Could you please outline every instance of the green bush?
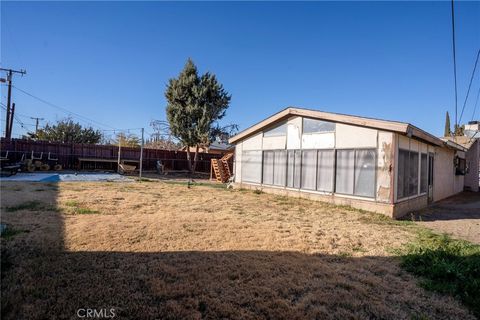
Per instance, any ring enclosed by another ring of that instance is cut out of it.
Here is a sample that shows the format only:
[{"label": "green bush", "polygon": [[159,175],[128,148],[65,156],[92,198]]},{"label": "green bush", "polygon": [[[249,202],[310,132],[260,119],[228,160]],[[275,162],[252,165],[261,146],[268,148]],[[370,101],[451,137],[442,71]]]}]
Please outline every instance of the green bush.
[{"label": "green bush", "polygon": [[480,318],[480,246],[461,240],[455,240],[446,235],[438,235],[428,231],[421,231],[415,241],[407,245],[402,255],[402,267],[406,270],[418,276],[422,276],[421,286],[429,290],[451,295],[457,298],[473,312],[477,318]]}]

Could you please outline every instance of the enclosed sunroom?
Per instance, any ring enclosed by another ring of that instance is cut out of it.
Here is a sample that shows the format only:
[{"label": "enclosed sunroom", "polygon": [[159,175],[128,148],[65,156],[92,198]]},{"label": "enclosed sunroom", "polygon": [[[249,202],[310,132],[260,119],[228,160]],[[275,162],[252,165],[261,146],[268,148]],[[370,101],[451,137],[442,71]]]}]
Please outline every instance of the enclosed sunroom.
[{"label": "enclosed sunroom", "polygon": [[229,142],[235,145],[235,159],[234,163],[235,185],[239,187],[261,189],[267,192],[316,199],[382,213],[392,217],[399,217],[429,204],[463,190],[463,176],[458,174],[457,168],[465,153],[456,146],[448,145],[443,141],[407,123],[375,119],[296,108],[287,108],[231,138]]}]

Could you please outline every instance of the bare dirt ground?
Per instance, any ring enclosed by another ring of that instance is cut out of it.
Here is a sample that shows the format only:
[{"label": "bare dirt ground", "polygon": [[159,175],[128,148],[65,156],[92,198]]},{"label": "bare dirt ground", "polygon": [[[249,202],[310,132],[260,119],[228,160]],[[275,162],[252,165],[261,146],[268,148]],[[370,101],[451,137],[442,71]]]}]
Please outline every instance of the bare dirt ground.
[{"label": "bare dirt ground", "polygon": [[414,217],[418,224],[442,233],[447,233],[457,238],[463,239],[475,243],[480,244],[480,193],[472,192],[464,192],[460,194],[446,199],[439,202],[434,205],[415,214]]},{"label": "bare dirt ground", "polygon": [[76,318],[78,308],[115,309],[116,319],[214,319],[218,318],[241,319],[344,319],[407,319],[418,318],[447,319],[468,319],[474,317],[452,298],[425,291],[417,285],[418,280],[400,269],[398,258],[391,252],[414,237],[413,226],[406,222],[395,222],[377,215],[302,199],[287,198],[244,190],[231,190],[169,182],[153,182],[39,183],[1,183],[2,222],[15,231],[11,236],[2,238],[2,319]]}]

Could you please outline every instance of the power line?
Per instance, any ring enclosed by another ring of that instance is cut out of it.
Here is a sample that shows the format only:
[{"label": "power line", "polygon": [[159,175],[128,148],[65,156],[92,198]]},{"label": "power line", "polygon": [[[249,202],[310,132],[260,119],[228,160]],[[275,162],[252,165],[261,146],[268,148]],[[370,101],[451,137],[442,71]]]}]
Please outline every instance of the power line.
[{"label": "power line", "polygon": [[[23,123],[20,119],[19,120],[15,114],[13,117],[13,118],[23,129],[28,130],[28,129],[24,127],[26,126],[30,126],[35,127],[35,124],[25,123]],[[5,110],[7,110],[7,109],[4,105],[3,103],[0,103],[1,104],[0,107]]]},{"label": "power line", "polygon": [[474,109],[472,115],[472,119],[471,119],[473,122],[475,115],[476,111],[478,102],[479,101],[480,91],[480,87],[479,87],[476,98],[476,103],[475,101]]},{"label": "power line", "polygon": [[468,98],[471,87],[474,77],[476,69],[480,54],[480,48],[477,53],[477,54],[473,70],[467,92],[465,99],[460,116],[459,123],[461,123],[461,121],[463,114]]},{"label": "power line", "polygon": [[24,90],[12,85],[14,88],[27,95],[39,101],[52,107],[63,111],[69,114],[75,115],[78,118],[84,121],[94,123],[103,127],[107,127],[116,130],[114,127],[108,125],[94,120],[81,115],[71,111],[65,108],[38,97]]},{"label": "power line", "polygon": [[455,34],[455,30],[454,9],[454,0],[451,0],[451,14],[452,34],[452,39],[453,55],[454,73],[454,77],[455,97],[455,128],[456,130],[458,124],[457,117],[458,109],[457,86],[456,55]]}]

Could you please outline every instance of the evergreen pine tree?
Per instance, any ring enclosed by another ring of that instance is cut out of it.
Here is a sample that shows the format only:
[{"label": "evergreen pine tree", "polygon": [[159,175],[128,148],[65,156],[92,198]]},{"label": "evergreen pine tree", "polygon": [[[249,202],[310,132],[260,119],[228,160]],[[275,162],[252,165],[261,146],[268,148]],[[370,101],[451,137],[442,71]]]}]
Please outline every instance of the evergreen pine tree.
[{"label": "evergreen pine tree", "polygon": [[[196,66],[190,58],[177,78],[170,79],[165,94],[168,104],[166,108],[167,118],[169,122],[171,132],[186,148],[189,168],[191,172],[195,171],[196,164],[198,157],[198,150],[200,146],[207,146],[211,141],[211,133],[214,128],[217,121],[223,118],[228,107],[231,97],[223,88],[214,75],[209,73],[199,76]],[[191,156],[190,147],[195,147],[195,155],[192,167],[191,163]]]},{"label": "evergreen pine tree", "polygon": [[445,123],[444,136],[446,137],[451,135],[451,129],[449,112],[447,110],[446,115]]}]

